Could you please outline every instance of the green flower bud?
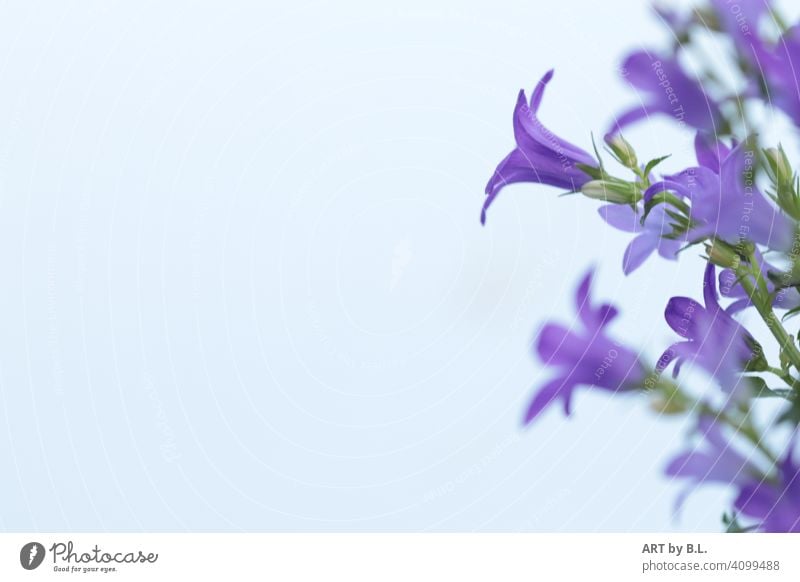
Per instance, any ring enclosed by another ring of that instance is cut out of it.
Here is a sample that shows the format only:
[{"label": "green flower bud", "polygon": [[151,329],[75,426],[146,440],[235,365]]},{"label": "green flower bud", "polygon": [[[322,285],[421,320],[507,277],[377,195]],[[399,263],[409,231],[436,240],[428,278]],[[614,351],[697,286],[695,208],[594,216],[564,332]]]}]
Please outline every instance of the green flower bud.
[{"label": "green flower bud", "polygon": [[629,142],[627,142],[620,134],[614,135],[609,135],[605,136],[605,141],[611,151],[619,162],[624,166],[631,169],[638,169],[638,161],[635,151]]},{"label": "green flower bud", "polygon": [[673,415],[680,414],[687,411],[689,408],[687,404],[683,401],[678,399],[667,399],[660,395],[659,395],[650,400],[650,407],[655,413],[666,415]]},{"label": "green flower bud", "polygon": [[639,199],[640,195],[638,188],[636,184],[614,179],[608,180],[593,180],[587,183],[582,187],[581,192],[587,197],[612,203],[623,204],[633,204]]},{"label": "green flower bud", "polygon": [[796,220],[800,220],[800,193],[798,193],[798,187],[796,175],[782,147],[762,150],[766,161],[766,171],[774,187],[778,205],[788,214]]},{"label": "green flower bud", "polygon": [[792,184],[794,173],[790,163],[782,147],[777,148],[770,148],[763,150],[767,161],[767,171],[771,180],[777,184],[775,185]]},{"label": "green flower bud", "polygon": [[716,240],[705,245],[708,260],[715,265],[724,268],[737,269],[742,261],[741,256],[733,246],[720,240]]},{"label": "green flower bud", "polygon": [[689,410],[692,404],[691,400],[681,391],[679,387],[665,379],[659,378],[652,392],[652,396],[650,400],[650,408],[659,414],[670,415],[679,414]]}]

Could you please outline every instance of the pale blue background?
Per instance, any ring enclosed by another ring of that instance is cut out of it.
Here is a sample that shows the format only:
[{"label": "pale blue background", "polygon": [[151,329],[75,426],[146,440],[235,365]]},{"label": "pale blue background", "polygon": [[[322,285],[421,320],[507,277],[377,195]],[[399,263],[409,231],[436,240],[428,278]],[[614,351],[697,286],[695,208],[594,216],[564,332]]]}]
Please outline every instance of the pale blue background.
[{"label": "pale blue background", "polygon": [[[581,393],[569,422],[555,408],[527,431],[520,428],[521,413],[533,388],[548,377],[529,353],[535,330],[549,316],[571,321],[573,284],[591,263],[601,264],[596,293],[626,305],[617,333],[655,356],[672,337],[660,316],[671,293],[699,294],[700,261],[677,264],[654,261],[625,281],[619,267],[627,236],[602,228],[593,202],[534,186],[511,187],[498,201],[485,228],[478,223],[483,187],[495,164],[512,147],[511,112],[518,88],[529,88],[551,66],[558,70],[540,113],[549,127],[588,149],[590,130],[600,135],[614,112],[637,99],[615,75],[619,56],[637,43],[669,41],[644,2],[455,2],[108,2],[14,2],[0,8],[0,456],[0,528],[7,530],[716,530],[729,493],[711,488],[693,498],[680,522],[671,517],[677,487],[661,477],[664,462],[683,445],[682,423],[656,421],[644,401]],[[675,166],[689,158],[691,137],[655,123],[634,133],[645,156],[676,152]]]}]

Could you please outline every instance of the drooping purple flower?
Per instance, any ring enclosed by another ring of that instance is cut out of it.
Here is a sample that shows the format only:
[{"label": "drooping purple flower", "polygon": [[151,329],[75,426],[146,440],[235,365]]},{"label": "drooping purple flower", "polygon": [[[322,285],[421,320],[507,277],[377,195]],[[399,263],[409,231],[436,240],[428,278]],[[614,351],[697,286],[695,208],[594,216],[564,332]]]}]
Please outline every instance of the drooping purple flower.
[{"label": "drooping purple flower", "polygon": [[659,359],[659,369],[665,369],[671,362],[676,361],[672,376],[677,376],[683,363],[687,361],[698,365],[718,380],[722,389],[731,394],[733,401],[739,394],[738,389],[746,385],[738,380],[747,363],[755,356],[752,347],[755,343],[751,335],[720,306],[716,288],[715,266],[709,262],[704,274],[703,305],[688,297],[672,297],[668,302],[665,312],[665,318],[669,326],[685,340],[672,344]]},{"label": "drooping purple flower", "polygon": [[516,147],[500,162],[486,187],[486,198],[481,215],[481,222],[485,223],[487,210],[503,187],[509,184],[521,182],[541,183],[573,191],[578,190],[592,178],[579,168],[578,164],[597,167],[597,163],[589,153],[557,136],[545,127],[538,118],[537,114],[547,85],[553,77],[554,71],[550,70],[543,77],[532,92],[529,103],[526,99],[524,90],[520,91],[513,115],[513,124]]},{"label": "drooping purple flower", "polygon": [[759,521],[758,529],[765,532],[778,533],[800,533],[800,466],[794,459],[794,441],[776,467],[777,476],[774,480],[766,479],[752,479],[740,486],[739,493],[734,503],[735,507],[743,514]]},{"label": "drooping purple flower", "polygon": [[771,9],[770,0],[711,0],[711,4],[717,15],[721,28],[732,40],[740,56],[747,62],[757,67],[760,55],[764,45],[759,34],[759,23],[764,16],[770,13]]},{"label": "drooping purple flower", "polygon": [[661,191],[669,191],[691,202],[691,216],[693,225],[686,235],[691,241],[717,237],[733,245],[745,240],[764,245],[774,250],[787,251],[791,249],[795,232],[795,224],[778,210],[763,194],[755,184],[755,154],[748,140],[730,150],[723,144],[709,145],[707,137],[701,136],[696,141],[697,156],[700,166],[689,168],[653,184],[644,194],[644,200],[648,201]]},{"label": "drooping purple flower", "polygon": [[642,103],[618,115],[611,129],[612,134],[618,132],[625,127],[639,120],[658,114],[667,115],[679,122],[699,130],[717,133],[721,125],[722,117],[718,105],[705,92],[699,83],[687,75],[673,57],[662,57],[643,51],[630,54],[623,63],[623,76],[639,92]]},{"label": "drooping purple flower", "polygon": [[702,438],[701,444],[708,445],[702,448],[698,447],[690,451],[678,455],[670,461],[665,471],[668,476],[691,479],[690,487],[677,498],[677,509],[681,506],[688,494],[696,487],[705,483],[718,483],[742,486],[760,474],[759,469],[739,452],[723,435],[721,426],[715,417],[707,415],[700,415],[697,432]]},{"label": "drooping purple flower", "polygon": [[664,238],[672,231],[671,221],[663,205],[657,206],[650,212],[643,226],[641,220],[643,210],[640,207],[637,212],[630,206],[622,204],[612,204],[603,206],[598,209],[601,216],[610,226],[619,230],[636,234],[625,250],[622,263],[624,275],[628,275],[638,268],[656,250],[660,256],[669,260],[676,260],[678,252],[685,241],[681,239]]},{"label": "drooping purple flower", "polygon": [[[784,111],[793,121],[796,125],[800,126],[800,83],[797,72],[800,71],[800,25],[796,25],[785,32],[775,45],[768,47],[763,45],[754,47],[757,53],[757,69],[763,77],[763,84],[766,88],[765,101]],[[761,82],[756,82],[750,93],[757,94]]]},{"label": "drooping purple flower", "polygon": [[794,445],[789,446],[787,452],[776,466],[774,475],[764,475],[752,456],[746,456],[734,447],[733,443],[724,436],[721,422],[713,417],[704,414],[699,420],[698,431],[702,437],[701,446],[677,456],[667,465],[666,474],[673,477],[690,479],[690,486],[678,497],[678,508],[693,488],[706,483],[717,483],[733,486],[738,492],[733,506],[741,514],[757,521],[756,528],[765,532],[800,532],[800,468],[793,458]]},{"label": "drooping purple flower", "polygon": [[[754,252],[769,293],[773,298],[773,307],[780,309],[793,309],[800,306],[800,292],[794,287],[783,288],[776,293],[776,286],[769,276],[769,273],[780,273],[781,271],[772,266],[763,256],[757,247]],[[741,285],[735,272],[731,269],[723,269],[719,275],[719,284],[720,294],[725,297],[735,299],[725,310],[731,314],[741,311],[753,304],[748,295]]]},{"label": "drooping purple flower", "polygon": [[653,9],[660,18],[672,31],[673,35],[677,38],[681,38],[687,33],[694,21],[694,19],[691,12],[677,9],[661,4],[654,4]]},{"label": "drooping purple flower", "polygon": [[562,400],[566,415],[570,415],[572,393],[580,385],[593,386],[606,391],[626,391],[641,386],[647,375],[646,369],[638,358],[636,352],[619,344],[607,335],[605,328],[618,312],[614,306],[609,304],[593,306],[590,297],[590,290],[593,274],[591,269],[579,285],[575,298],[579,324],[569,328],[553,323],[546,324],[539,334],[536,349],[541,360],[556,371],[556,377],[541,387],[532,400],[523,420],[526,424],[530,422],[550,404],[558,399]]}]

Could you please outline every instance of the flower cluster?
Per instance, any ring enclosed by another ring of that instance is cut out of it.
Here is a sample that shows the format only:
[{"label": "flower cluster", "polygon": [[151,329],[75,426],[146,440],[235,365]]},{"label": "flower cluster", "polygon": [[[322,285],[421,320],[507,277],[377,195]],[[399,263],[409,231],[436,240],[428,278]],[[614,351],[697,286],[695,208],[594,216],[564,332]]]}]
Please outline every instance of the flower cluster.
[{"label": "flower cluster", "polygon": [[[615,339],[610,330],[619,308],[592,300],[593,269],[584,275],[575,292],[576,320],[570,325],[548,322],[540,329],[535,346],[536,355],[552,373],[550,379],[534,392],[522,419],[527,426],[557,402],[569,416],[577,387],[648,397],[657,413],[695,415],[692,433],[695,446],[671,459],[664,474],[689,484],[678,505],[691,490],[708,482],[723,483],[735,490],[735,501],[723,520],[729,531],[800,532],[800,462],[795,454],[800,422],[800,345],[786,322],[800,312],[800,181],[782,145],[761,144],[750,112],[766,109],[795,128],[785,141],[800,136],[800,26],[790,27],[768,0],[712,1],[687,13],[656,9],[677,42],[662,50],[641,50],[625,57],[621,69],[624,80],[636,93],[635,105],[609,117],[604,140],[607,152],[621,168],[613,173],[594,147],[594,155],[547,129],[538,118],[546,88],[555,75],[551,69],[538,81],[529,98],[521,90],[513,113],[514,148],[497,166],[486,187],[481,223],[506,186],[520,182],[546,185],[604,202],[597,210],[605,224],[632,235],[621,261],[624,276],[631,275],[653,254],[671,261],[690,259],[689,247],[700,250],[706,266],[695,297],[664,297],[664,321],[680,338],[662,349],[656,362],[648,362],[642,352]],[[653,117],[667,118],[694,135],[694,164],[665,171],[667,155],[642,163],[622,132]],[[684,54],[710,39],[724,44],[731,59],[689,68]],[[767,337],[759,339],[740,316],[751,311],[764,320]],[[709,378],[701,390],[686,385],[686,365]],[[754,412],[761,406],[772,406],[775,412],[769,423]],[[739,78],[735,91],[719,79]],[[761,342],[768,341],[776,356],[767,357]]]}]

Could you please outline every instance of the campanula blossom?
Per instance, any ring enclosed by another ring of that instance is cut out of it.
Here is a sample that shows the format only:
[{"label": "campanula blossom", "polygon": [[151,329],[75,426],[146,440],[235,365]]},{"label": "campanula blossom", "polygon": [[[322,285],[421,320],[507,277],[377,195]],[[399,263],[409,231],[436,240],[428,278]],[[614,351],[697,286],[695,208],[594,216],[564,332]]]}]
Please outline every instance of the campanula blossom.
[{"label": "campanula blossom", "polygon": [[723,119],[718,106],[705,92],[697,80],[690,78],[683,70],[677,60],[671,57],[660,57],[645,51],[639,51],[628,56],[622,66],[623,76],[639,93],[642,103],[629,109],[618,115],[611,129],[611,133],[619,132],[625,127],[642,119],[659,114],[670,116],[679,123],[700,130],[718,133]]},{"label": "campanula blossom", "polygon": [[537,114],[547,85],[553,77],[554,71],[550,70],[541,79],[533,91],[529,103],[522,89],[519,93],[513,116],[513,124],[516,147],[500,162],[488,183],[485,190],[487,196],[481,214],[481,222],[485,223],[487,210],[503,187],[509,184],[521,182],[539,183],[562,188],[570,192],[577,191],[592,178],[578,167],[579,164],[596,168],[598,164],[589,153],[557,136],[544,126],[538,118]]},{"label": "campanula blossom", "polygon": [[698,241],[708,238],[717,237],[733,245],[745,240],[764,245],[774,250],[787,251],[792,247],[795,231],[795,224],[764,196],[755,183],[755,154],[748,140],[729,150],[722,143],[711,147],[703,138],[696,143],[698,161],[701,165],[664,178],[650,187],[644,194],[644,200],[648,201],[660,192],[669,191],[691,202],[691,218],[694,224],[687,233],[687,239]]},{"label": "campanula blossom", "polygon": [[743,514],[758,521],[758,529],[763,532],[780,533],[800,533],[800,464],[794,460],[794,441],[786,453],[776,466],[776,475],[774,479],[749,479],[739,487],[739,493],[734,503],[735,507]]},{"label": "campanula blossom", "polygon": [[591,386],[611,392],[632,390],[642,385],[647,376],[646,368],[640,361],[635,351],[621,345],[608,336],[605,328],[618,313],[617,309],[611,304],[592,305],[590,290],[593,274],[590,270],[579,285],[575,297],[576,308],[579,320],[575,326],[567,327],[553,323],[546,324],[539,334],[536,347],[539,357],[545,365],[555,369],[557,375],[538,390],[524,416],[524,423],[529,423],[550,404],[561,399],[566,415],[570,414],[573,391],[580,385]]},{"label": "campanula blossom", "polygon": [[[759,73],[763,75],[763,84],[767,90],[763,96],[765,101],[783,111],[791,118],[796,125],[800,126],[800,94],[798,87],[797,71],[800,70],[800,25],[796,25],[785,32],[774,46],[765,46],[757,47],[758,67]],[[760,78],[755,84],[756,89],[762,85]],[[757,90],[750,90],[751,93],[758,94]]]},{"label": "campanula blossom", "polygon": [[755,342],[748,332],[725,311],[719,303],[716,286],[715,268],[713,264],[708,263],[704,274],[703,305],[691,298],[678,296],[670,299],[665,310],[665,319],[669,326],[685,340],[672,344],[662,355],[659,361],[659,368],[663,370],[674,360],[673,376],[677,376],[683,363],[687,361],[697,364],[718,380],[723,390],[735,396],[739,395],[737,389],[743,385],[739,380],[740,374],[754,355],[752,347]]},{"label": "campanula blossom", "polygon": [[678,508],[693,488],[708,483],[716,483],[733,486],[738,491],[733,506],[740,514],[755,520],[757,529],[766,532],[800,532],[800,468],[793,458],[794,445],[789,446],[787,452],[774,468],[774,475],[765,475],[756,461],[755,455],[745,455],[724,435],[722,422],[708,414],[699,418],[698,431],[703,439],[699,446],[672,459],[665,470],[668,476],[690,480],[690,486],[678,497]]},{"label": "campanula blossom", "polygon": [[711,4],[718,19],[721,30],[732,40],[740,56],[753,67],[758,68],[759,56],[763,49],[763,43],[759,34],[759,24],[762,18],[771,12],[770,0],[711,0]]}]

